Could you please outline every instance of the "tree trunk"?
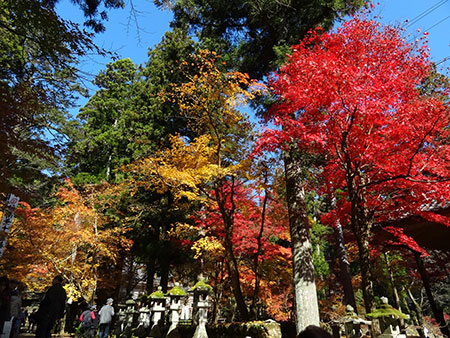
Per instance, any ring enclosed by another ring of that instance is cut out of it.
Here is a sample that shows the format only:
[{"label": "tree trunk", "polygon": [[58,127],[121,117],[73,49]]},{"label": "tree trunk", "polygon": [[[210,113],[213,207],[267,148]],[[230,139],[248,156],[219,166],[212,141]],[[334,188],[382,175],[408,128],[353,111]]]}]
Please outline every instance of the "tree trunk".
[{"label": "tree trunk", "polygon": [[408,295],[414,307],[413,309],[415,314],[415,324],[421,328],[417,329],[419,333],[420,337],[425,338],[425,336],[423,328],[423,315],[421,306],[418,303],[414,297],[409,287],[405,288]]},{"label": "tree trunk", "polygon": [[305,199],[305,194],[302,182],[301,163],[298,159],[292,157],[296,154],[292,148],[289,153],[285,154],[285,165],[286,189],[292,250],[293,262],[294,304],[295,321],[297,332],[301,331],[309,325],[314,325],[319,326],[320,321],[312,255],[310,235],[310,228],[307,213]]},{"label": "tree trunk", "polygon": [[355,184],[353,174],[349,173],[347,175],[347,186],[349,190],[349,198],[351,202],[351,220],[350,224],[352,231],[356,238],[358,249],[359,262],[361,274],[361,285],[363,296],[366,313],[371,313],[374,309],[374,294],[372,284],[370,253],[370,244],[372,223],[370,214],[365,205],[363,194]]},{"label": "tree trunk", "polygon": [[386,265],[388,274],[389,276],[390,283],[393,291],[395,304],[394,304],[397,309],[401,310],[401,301],[399,295],[399,293],[396,286],[394,277],[393,272],[390,265],[390,261],[388,255],[389,254],[385,252],[383,255],[384,255]]},{"label": "tree trunk", "polygon": [[442,308],[440,308],[436,302],[432,293],[430,281],[427,273],[424,266],[423,261],[419,253],[415,251],[413,251],[422,280],[427,296],[431,308],[434,316],[441,330],[442,334],[450,338],[450,330],[448,325],[445,320]]},{"label": "tree trunk", "polygon": [[155,262],[154,258],[149,258],[146,264],[147,270],[146,290],[147,294],[150,295],[153,291],[154,280],[155,268]]},{"label": "tree trunk", "polygon": [[373,214],[366,206],[366,202],[365,197],[366,193],[364,186],[366,179],[364,172],[356,165],[352,161],[352,157],[349,152],[348,139],[351,129],[354,124],[357,111],[356,106],[348,123],[347,129],[343,131],[342,138],[340,146],[341,154],[344,160],[343,167],[345,171],[345,178],[348,191],[348,197],[351,204],[351,218],[350,225],[357,241],[360,267],[362,282],[362,289],[366,314],[373,311],[374,294],[372,284],[370,265],[370,243]]},{"label": "tree trunk", "polygon": [[211,322],[215,324],[219,323],[218,322],[218,308],[219,300],[220,300],[222,296],[222,292],[215,290],[214,291],[214,297],[213,295],[214,300],[212,305],[211,318]]},{"label": "tree trunk", "polygon": [[224,244],[226,264],[231,283],[233,293],[240,316],[240,319],[244,321],[249,321],[250,317],[248,309],[242,292],[237,260],[234,254],[232,239],[233,234],[234,218],[233,218],[235,209],[234,204],[234,184],[233,180],[230,195],[229,197],[232,205],[231,209],[228,210],[226,206],[226,196],[222,190],[223,186],[217,186],[215,190],[216,194],[216,200],[224,223],[225,233]]},{"label": "tree trunk", "polygon": [[217,262],[216,269],[215,273],[214,274],[213,273],[215,282],[214,281],[215,286],[214,291],[214,298],[212,316],[212,321],[215,325],[216,324],[218,323],[219,315],[218,316],[220,300],[223,296],[224,284],[224,275],[225,263],[225,259],[222,260]]},{"label": "tree trunk", "polygon": [[135,285],[134,280],[135,271],[134,268],[134,262],[133,257],[129,257],[129,261],[127,263],[127,270],[126,279],[127,277],[126,284],[126,297],[130,297],[131,292],[133,289]]},{"label": "tree trunk", "polygon": [[[264,229],[266,208],[268,200],[268,192],[266,188],[263,202],[263,206],[261,216],[260,230],[257,239],[257,251],[255,255],[254,262],[255,284],[253,297],[251,306],[250,307],[250,311],[253,319],[256,320],[258,316],[257,309],[257,303],[259,298],[260,282],[261,277],[259,271],[259,258],[261,253],[262,247],[262,240]],[[267,180],[265,180],[265,184],[267,184]]]},{"label": "tree trunk", "polygon": [[160,264],[160,270],[161,276],[160,285],[162,288],[162,290],[165,294],[168,290],[169,275],[170,265],[168,259],[161,259],[159,260]]},{"label": "tree trunk", "polygon": [[339,260],[340,270],[340,277],[343,288],[344,294],[344,303],[347,305],[351,305],[357,314],[357,309],[356,304],[352,282],[352,278],[350,272],[350,266],[346,250],[345,245],[343,230],[341,224],[337,221],[334,231],[335,237],[337,244],[337,251]]},{"label": "tree trunk", "polygon": [[[106,170],[106,174],[105,177],[107,182],[110,182],[111,165],[112,159],[112,153],[114,150],[115,149],[111,149],[108,158]],[[119,116],[116,116],[113,126],[114,129],[116,129],[118,122],[118,120]],[[119,112],[118,113],[119,115]]]},{"label": "tree trunk", "polygon": [[374,294],[372,284],[372,279],[370,267],[370,251],[369,247],[370,231],[370,226],[364,226],[365,229],[360,232],[357,236],[357,240],[359,255],[359,259],[361,274],[361,284],[364,302],[366,313],[371,313],[374,309]]},{"label": "tree trunk", "polygon": [[122,286],[124,283],[124,278],[125,278],[124,274],[126,257],[125,254],[124,254],[119,257],[119,258],[116,264],[118,273],[118,277],[115,281],[114,289],[113,294],[113,298],[118,300],[121,298],[121,294]]},{"label": "tree trunk", "polygon": [[234,255],[233,251],[233,247],[230,235],[226,229],[225,241],[224,242],[226,262],[227,269],[230,277],[232,288],[233,293],[240,316],[240,320],[246,321],[250,320],[249,312],[242,293],[237,261]]}]

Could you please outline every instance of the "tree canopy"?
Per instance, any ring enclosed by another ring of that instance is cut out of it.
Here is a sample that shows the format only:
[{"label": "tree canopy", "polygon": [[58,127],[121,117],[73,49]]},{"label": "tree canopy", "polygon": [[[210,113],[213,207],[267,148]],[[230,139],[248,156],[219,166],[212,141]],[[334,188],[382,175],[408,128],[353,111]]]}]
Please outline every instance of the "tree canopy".
[{"label": "tree canopy", "polygon": [[249,75],[253,78],[260,79],[276,68],[285,57],[285,53],[289,51],[289,46],[298,42],[311,29],[321,25],[326,31],[332,27],[336,20],[359,9],[365,2],[360,0],[334,0],[320,1],[286,0],[278,1],[274,0],[266,1],[244,1],[234,0],[230,1],[180,0],[178,1],[163,2],[170,7],[174,14],[173,27],[189,27],[192,32],[196,34],[205,47],[220,53],[228,54],[227,61],[229,66]]},{"label": "tree canopy", "polygon": [[[405,42],[398,29],[358,17],[346,22],[333,33],[313,32],[299,44],[292,47],[293,52],[289,60],[272,79],[271,85],[279,100],[271,111],[271,119],[283,128],[269,131],[261,141],[270,146],[284,147],[294,140],[302,151],[322,155],[316,174],[320,181],[320,193],[339,199],[336,207],[323,220],[333,223],[335,214],[340,222],[349,226],[357,239],[362,272],[364,297],[367,311],[371,309],[373,301],[369,285],[371,280],[369,266],[370,255],[369,246],[373,224],[390,219],[397,219],[414,213],[448,225],[447,219],[431,212],[434,206],[444,206],[450,197],[449,172],[446,164],[450,155],[448,144],[449,107],[442,100],[442,96],[432,95],[421,91],[421,85],[432,69],[425,44],[417,48]],[[404,244],[415,245],[411,241],[397,233]],[[442,87],[440,93],[448,93],[448,87]]]},{"label": "tree canopy", "polygon": [[[213,321],[261,319],[294,320],[298,332],[308,325],[340,320],[348,303],[361,313],[374,310],[378,297],[387,295],[396,307],[412,315],[418,328],[424,324],[423,314],[433,313],[443,333],[448,334],[444,313],[450,303],[445,285],[449,269],[448,254],[423,247],[409,233],[391,225],[420,219],[414,228],[427,233],[429,223],[449,230],[448,201],[450,197],[448,80],[430,62],[426,44],[405,42],[402,29],[384,26],[363,16],[355,16],[329,32],[335,21],[365,5],[363,0],[282,0],[252,1],[154,0],[155,4],[174,10],[172,28],[148,54],[148,62],[139,66],[129,58],[115,59],[94,77],[95,92],[75,117],[67,113],[79,95],[85,94],[78,62],[89,52],[105,54],[91,42],[94,34],[58,16],[56,10],[59,0],[4,0],[0,6],[0,192],[20,192],[21,199],[1,262],[1,272],[25,282],[30,289],[41,291],[55,274],[63,274],[70,297],[80,304],[112,296],[119,301],[129,296],[138,283],[143,302],[152,291],[157,277],[164,292],[177,280],[187,285],[201,274],[208,278]],[[84,13],[86,29],[101,33],[108,9],[124,7],[124,0],[71,0]],[[255,127],[244,106],[262,95],[270,105],[259,105],[269,123],[263,131]],[[429,302],[416,302],[424,288]],[[7,208],[5,219],[13,213]]]},{"label": "tree canopy", "polygon": [[0,4],[0,94],[0,104],[2,111],[0,119],[1,132],[0,169],[0,186],[6,191],[16,188],[18,194],[27,194],[31,188],[24,183],[32,177],[42,178],[42,170],[46,169],[56,172],[61,163],[59,157],[63,156],[63,151],[70,138],[74,120],[66,113],[66,108],[73,104],[77,96],[85,92],[80,86],[80,75],[76,67],[79,57],[90,51],[100,52],[91,41],[91,35],[74,24],[59,17],[54,9],[54,2],[11,0],[5,0]]}]

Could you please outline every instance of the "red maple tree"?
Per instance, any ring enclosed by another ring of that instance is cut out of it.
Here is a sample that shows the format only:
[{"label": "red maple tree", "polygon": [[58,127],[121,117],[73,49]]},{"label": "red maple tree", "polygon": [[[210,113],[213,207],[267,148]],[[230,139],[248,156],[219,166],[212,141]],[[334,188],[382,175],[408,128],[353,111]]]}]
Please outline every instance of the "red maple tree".
[{"label": "red maple tree", "polygon": [[[373,225],[387,220],[398,219],[414,213],[450,225],[448,218],[433,216],[433,210],[442,206],[450,200],[450,183],[449,108],[441,98],[448,94],[448,88],[440,88],[432,93],[425,91],[422,85],[432,69],[424,39],[411,43],[406,42],[400,29],[382,25],[362,17],[356,17],[345,23],[333,33],[323,33],[319,30],[313,32],[297,45],[292,47],[292,54],[286,64],[271,78],[271,86],[279,101],[269,113],[268,119],[280,127],[266,131],[260,146],[273,149],[294,143],[300,151],[310,153],[321,158],[320,165],[313,172],[321,182],[320,193],[337,197],[336,207],[323,219],[330,222],[338,220],[349,227],[354,234],[358,245],[362,277],[362,286],[366,310],[371,312],[373,304],[373,292],[370,281],[370,243]],[[408,239],[405,244],[414,247],[415,242],[406,236],[399,236],[399,241]]]},{"label": "red maple tree", "polygon": [[[271,189],[265,190],[265,194],[271,194],[268,198],[253,186],[238,183],[233,185],[225,183],[222,189],[225,198],[223,207],[228,211],[233,210],[232,242],[233,246],[233,254],[238,263],[241,282],[245,296],[252,299],[251,309],[256,311],[257,302],[264,302],[267,307],[266,311],[278,319],[287,320],[290,309],[286,304],[289,298],[291,285],[290,278],[285,278],[291,274],[291,249],[278,243],[289,239],[288,226],[286,216],[286,207],[280,202],[276,192]],[[202,229],[205,235],[215,238],[224,243],[227,229],[220,208],[216,205],[212,205],[197,212],[193,217],[197,226]],[[211,191],[211,196],[216,197],[216,193]]]}]

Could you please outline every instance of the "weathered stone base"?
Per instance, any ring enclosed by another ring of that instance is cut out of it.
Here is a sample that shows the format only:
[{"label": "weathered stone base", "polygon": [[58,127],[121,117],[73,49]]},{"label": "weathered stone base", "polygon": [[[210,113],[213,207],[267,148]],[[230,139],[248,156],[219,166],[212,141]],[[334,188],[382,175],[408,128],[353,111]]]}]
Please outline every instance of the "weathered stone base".
[{"label": "weathered stone base", "polygon": [[385,334],[382,334],[376,337],[379,338],[406,338],[406,335],[404,334],[389,334],[383,333]]},{"label": "weathered stone base", "polygon": [[205,325],[198,325],[193,337],[194,338],[208,338],[208,337]]}]

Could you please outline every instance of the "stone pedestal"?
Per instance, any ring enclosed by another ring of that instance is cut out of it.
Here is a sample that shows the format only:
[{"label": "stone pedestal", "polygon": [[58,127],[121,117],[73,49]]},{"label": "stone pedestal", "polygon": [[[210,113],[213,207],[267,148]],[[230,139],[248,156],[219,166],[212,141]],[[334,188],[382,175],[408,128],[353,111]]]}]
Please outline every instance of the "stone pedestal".
[{"label": "stone pedestal", "polygon": [[152,326],[150,332],[150,336],[157,338],[161,337],[160,327],[160,323],[166,310],[166,297],[162,291],[162,287],[160,285],[157,290],[150,295],[151,305],[151,320]]},{"label": "stone pedestal", "polygon": [[131,327],[133,327],[133,322],[134,314],[136,313],[135,308],[136,302],[132,299],[130,299],[125,302],[126,307],[125,314],[126,320],[125,318],[126,326]]},{"label": "stone pedestal", "polygon": [[139,327],[149,328],[150,326],[151,319],[150,310],[148,307],[143,307],[139,309],[138,326]]},{"label": "stone pedestal", "polygon": [[125,329],[127,316],[126,313],[126,306],[123,304],[119,304],[118,307],[119,309],[117,315],[116,331],[116,335],[119,335],[123,333]]},{"label": "stone pedestal", "polygon": [[405,334],[401,334],[399,326],[392,326],[390,325],[384,330],[382,334],[377,337],[378,338],[406,338],[406,336]]},{"label": "stone pedestal", "polygon": [[166,310],[164,305],[162,302],[158,302],[153,305],[151,309],[152,317],[151,321],[153,326],[158,324],[162,318],[165,311]]},{"label": "stone pedestal", "polygon": [[194,292],[194,305],[196,316],[194,319],[198,324],[195,332],[193,338],[208,338],[206,329],[206,325],[208,317],[208,309],[209,307],[208,296],[212,291],[212,287],[204,282],[203,276],[200,276],[198,281],[191,290]]},{"label": "stone pedestal", "polygon": [[176,282],[174,286],[168,293],[169,299],[170,297],[170,320],[171,324],[168,331],[168,334],[174,330],[178,325],[180,317],[181,301],[181,300],[185,295],[186,297],[186,292],[178,285],[180,284]]},{"label": "stone pedestal", "polygon": [[198,324],[195,332],[193,338],[208,338],[207,332],[206,330],[206,326],[208,315],[208,310],[209,306],[206,294],[203,299],[201,296],[200,299],[197,303],[196,306],[198,310]]}]

